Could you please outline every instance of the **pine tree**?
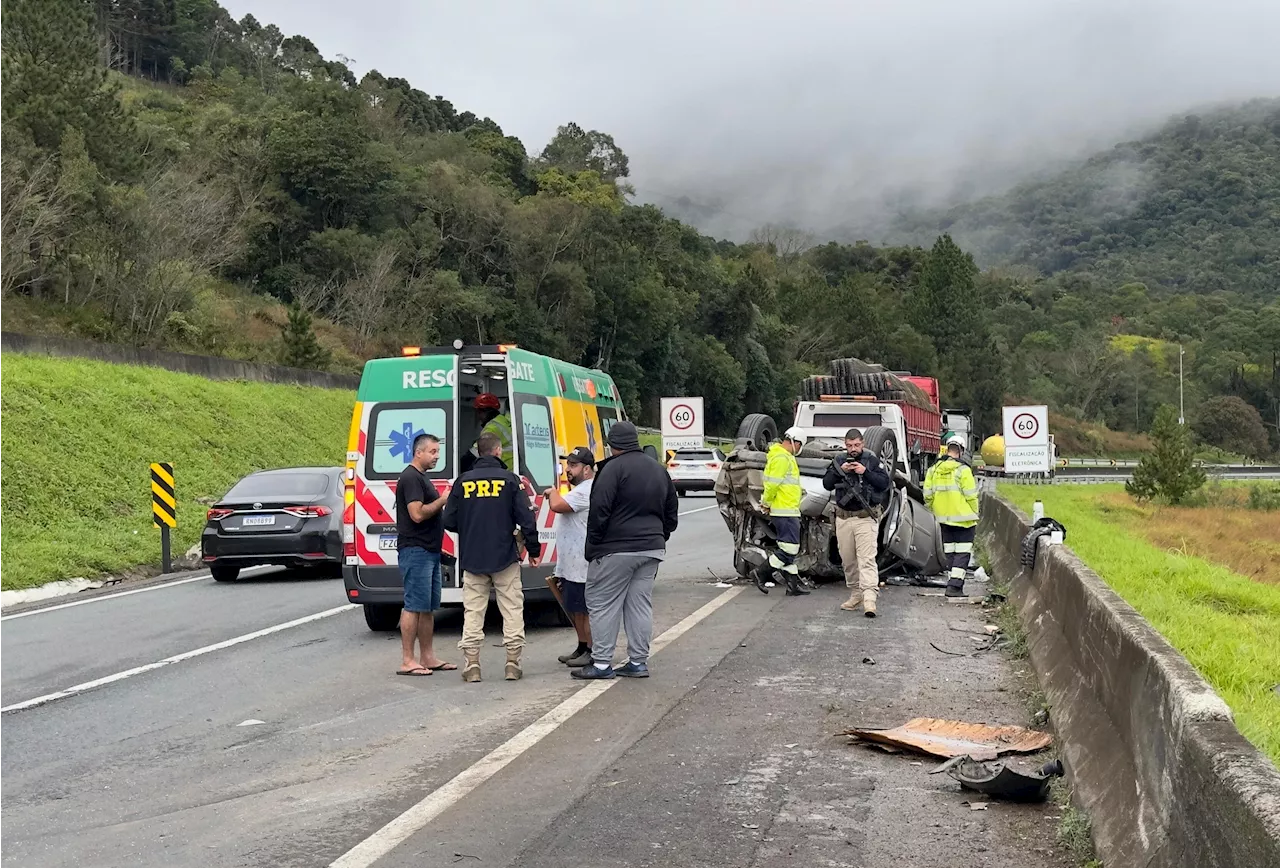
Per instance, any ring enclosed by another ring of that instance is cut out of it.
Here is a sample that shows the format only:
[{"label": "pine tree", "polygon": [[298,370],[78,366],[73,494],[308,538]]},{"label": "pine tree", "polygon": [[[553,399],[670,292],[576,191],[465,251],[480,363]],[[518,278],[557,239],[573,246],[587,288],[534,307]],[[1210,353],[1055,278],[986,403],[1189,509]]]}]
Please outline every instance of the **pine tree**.
[{"label": "pine tree", "polygon": [[302,308],[296,306],[289,309],[287,324],[282,327],[283,346],[281,356],[281,363],[296,368],[320,370],[326,369],[331,361],[332,353],[319,343],[313,327],[312,317]]},{"label": "pine tree", "polygon": [[1151,432],[1154,449],[1143,457],[1134,471],[1132,480],[1126,483],[1126,491],[1141,502],[1159,497],[1171,504],[1179,504],[1204,484],[1206,476],[1202,468],[1195,465],[1190,433],[1187,427],[1178,423],[1176,413],[1172,406],[1164,405],[1157,410]]},{"label": "pine tree", "polygon": [[0,111],[7,133],[19,133],[48,154],[57,149],[68,126],[83,132],[92,159],[98,166],[123,175],[136,170],[138,162],[132,124],[117,99],[118,86],[109,81],[106,70],[98,65],[98,49],[93,6],[83,0],[13,0],[5,3],[2,25],[3,52],[0,56],[4,95]]},{"label": "pine tree", "polygon": [[979,271],[971,255],[965,252],[945,233],[937,239],[921,269],[919,283],[908,298],[908,318],[911,326],[931,341],[937,353],[939,377],[947,384],[944,398],[949,406],[970,407],[979,430],[996,430],[1005,387],[1004,365],[993,343],[985,317],[987,307],[977,288],[975,279]]}]

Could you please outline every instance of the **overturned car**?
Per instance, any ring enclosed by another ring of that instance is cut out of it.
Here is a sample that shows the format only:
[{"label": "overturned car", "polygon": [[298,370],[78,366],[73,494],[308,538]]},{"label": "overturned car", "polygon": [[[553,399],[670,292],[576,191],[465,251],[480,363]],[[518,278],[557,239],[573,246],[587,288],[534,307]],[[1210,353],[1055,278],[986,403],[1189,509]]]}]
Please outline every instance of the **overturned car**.
[{"label": "overturned car", "polygon": [[[875,425],[864,430],[864,448],[879,455],[891,472],[894,483],[881,518],[877,563],[882,580],[893,575],[920,582],[945,570],[940,527],[924,503],[922,490],[907,477],[892,428]],[[778,434],[772,418],[757,414],[744,419],[734,448],[724,461],[715,486],[719,510],[734,538],[734,566],[740,576],[745,577],[766,560],[777,539],[762,508],[763,474],[769,446]],[[822,486],[822,478],[831,461],[844,456],[844,428],[800,426],[808,441],[797,457],[803,490],[800,551],[796,561],[801,576],[816,582],[843,579],[843,568],[835,536],[835,506],[831,493]]]}]

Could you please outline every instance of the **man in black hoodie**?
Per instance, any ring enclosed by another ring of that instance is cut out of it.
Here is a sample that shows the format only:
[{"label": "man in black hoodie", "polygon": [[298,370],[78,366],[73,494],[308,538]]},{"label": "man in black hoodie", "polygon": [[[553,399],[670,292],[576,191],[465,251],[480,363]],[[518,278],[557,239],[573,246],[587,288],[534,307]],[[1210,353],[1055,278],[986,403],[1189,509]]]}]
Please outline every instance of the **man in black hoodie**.
[{"label": "man in black hoodie", "polygon": [[[591,493],[585,551],[589,563],[586,590],[592,638],[592,663],[570,673],[579,679],[608,679],[620,675],[627,677],[648,677],[647,662],[652,631],[652,594],[658,568],[665,555],[665,544],[678,525],[678,495],[665,467],[640,451],[637,429],[631,422],[617,422],[610,430],[607,439],[613,455],[599,465]],[[615,670],[612,664],[620,624],[626,628],[629,663]]]},{"label": "man in black hoodie", "polygon": [[463,572],[464,627],[459,647],[464,653],[465,664],[461,674],[465,682],[481,681],[479,656],[484,637],[483,625],[492,587],[503,619],[507,661],[505,671],[506,680],[518,680],[522,675],[520,659],[525,640],[520,562],[522,556],[517,546],[515,530],[522,531],[532,567],[540,563],[541,548],[534,515],[519,477],[507,469],[499,457],[504,447],[498,436],[486,431],[477,441],[478,458],[472,469],[454,481],[444,512],[444,528],[458,534],[459,567]]}]

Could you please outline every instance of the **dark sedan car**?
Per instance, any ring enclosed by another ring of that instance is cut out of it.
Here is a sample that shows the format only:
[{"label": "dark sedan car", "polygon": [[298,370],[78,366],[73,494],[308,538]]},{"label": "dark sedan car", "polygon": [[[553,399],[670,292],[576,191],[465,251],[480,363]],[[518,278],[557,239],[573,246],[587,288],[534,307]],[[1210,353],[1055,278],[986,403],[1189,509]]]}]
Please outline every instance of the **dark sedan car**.
[{"label": "dark sedan car", "polygon": [[343,552],[342,523],[344,469],[316,467],[283,469],[255,472],[243,478],[220,500],[209,509],[201,541],[202,559],[218,582],[234,582],[242,568],[260,565],[308,566],[333,576],[340,576]]}]

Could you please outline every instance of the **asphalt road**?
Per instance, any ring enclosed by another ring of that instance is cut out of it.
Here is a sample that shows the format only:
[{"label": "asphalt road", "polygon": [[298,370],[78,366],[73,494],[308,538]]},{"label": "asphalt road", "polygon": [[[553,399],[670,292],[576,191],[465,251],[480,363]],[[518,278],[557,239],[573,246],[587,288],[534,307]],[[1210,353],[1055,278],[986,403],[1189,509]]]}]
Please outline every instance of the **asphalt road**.
[{"label": "asphalt road", "polygon": [[[1067,864],[1052,848],[1054,808],[999,805],[973,813],[950,778],[924,774],[931,763],[850,746],[832,734],[853,724],[894,724],[919,715],[1024,724],[1014,666],[999,656],[947,657],[928,645],[965,649],[969,639],[948,627],[964,621],[980,631],[981,609],[890,587],[882,597],[882,617],[873,621],[837,610],[844,589],[824,588],[802,599],[716,586],[712,573],[732,577],[730,539],[708,498],[688,498],[656,590],[654,678],[580,685],[554,657],[572,646],[572,632],[545,624],[530,627],[522,682],[501,681],[500,629],[486,638],[484,683],[465,686],[454,672],[416,679],[397,677],[398,637],[367,632],[359,610],[345,609],[341,582],[274,574],[227,585],[201,580],[0,622],[0,691],[6,709],[102,678],[100,687],[5,713],[0,720],[3,787],[1,830],[4,865],[204,866],[673,865],[1043,866]],[[439,646],[446,659],[458,660],[459,617],[443,618]],[[168,659],[172,662],[116,680],[110,678]]]}]

